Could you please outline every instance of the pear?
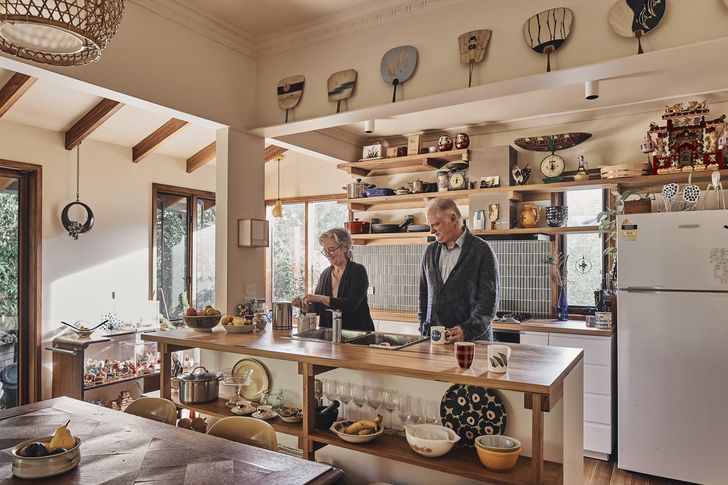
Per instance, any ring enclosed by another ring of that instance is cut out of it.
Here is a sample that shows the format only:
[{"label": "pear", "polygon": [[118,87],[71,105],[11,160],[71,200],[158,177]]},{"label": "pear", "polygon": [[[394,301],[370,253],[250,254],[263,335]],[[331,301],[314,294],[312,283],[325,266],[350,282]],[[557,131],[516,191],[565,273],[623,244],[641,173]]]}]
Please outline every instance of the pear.
[{"label": "pear", "polygon": [[61,448],[70,449],[76,446],[76,441],[67,426],[70,422],[70,419],[66,424],[61,426],[56,430],[52,439],[50,443],[50,452],[57,448]]}]

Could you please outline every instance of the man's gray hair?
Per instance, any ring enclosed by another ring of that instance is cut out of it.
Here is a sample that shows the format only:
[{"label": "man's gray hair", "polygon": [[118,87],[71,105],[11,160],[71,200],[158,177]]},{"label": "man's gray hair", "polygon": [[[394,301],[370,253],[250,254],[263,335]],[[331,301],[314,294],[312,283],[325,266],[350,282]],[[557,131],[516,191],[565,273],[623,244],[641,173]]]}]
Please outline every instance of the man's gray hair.
[{"label": "man's gray hair", "polygon": [[431,200],[428,204],[428,210],[433,207],[437,213],[442,217],[448,217],[453,213],[458,219],[462,219],[462,216],[460,210],[452,199],[444,197],[438,197]]},{"label": "man's gray hair", "polygon": [[351,260],[353,255],[352,253],[353,241],[350,235],[346,230],[339,228],[332,228],[320,234],[318,241],[322,245],[325,240],[332,239],[338,244],[343,247],[345,255],[348,260]]}]

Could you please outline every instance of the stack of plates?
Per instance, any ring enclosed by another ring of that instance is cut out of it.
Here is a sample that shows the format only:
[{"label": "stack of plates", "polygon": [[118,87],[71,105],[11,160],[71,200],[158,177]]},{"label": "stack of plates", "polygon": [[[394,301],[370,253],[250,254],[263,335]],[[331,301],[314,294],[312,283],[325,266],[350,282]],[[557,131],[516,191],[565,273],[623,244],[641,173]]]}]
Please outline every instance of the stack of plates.
[{"label": "stack of plates", "polygon": [[642,175],[650,175],[650,165],[646,162],[639,163],[632,163],[602,166],[600,169],[602,179],[607,179],[642,176]]}]

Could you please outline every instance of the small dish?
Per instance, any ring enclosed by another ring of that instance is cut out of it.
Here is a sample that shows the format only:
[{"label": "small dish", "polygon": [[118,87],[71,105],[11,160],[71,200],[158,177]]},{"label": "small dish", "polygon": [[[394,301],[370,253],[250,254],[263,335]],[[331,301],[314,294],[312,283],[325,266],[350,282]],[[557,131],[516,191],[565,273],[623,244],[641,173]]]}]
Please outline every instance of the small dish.
[{"label": "small dish", "polygon": [[29,457],[21,456],[19,453],[24,447],[34,442],[50,442],[53,436],[46,436],[44,437],[27,440],[16,445],[11,449],[12,463],[12,474],[19,478],[32,479],[48,478],[68,472],[77,466],[81,460],[80,446],[81,440],[75,436],[76,445],[67,451],[53,455],[48,455],[40,457]]},{"label": "small dish", "polygon": [[252,325],[233,326],[235,325],[221,325],[227,333],[242,334],[246,334],[253,333],[257,326],[250,324]]},{"label": "small dish", "polygon": [[287,407],[283,407],[278,413],[279,417],[286,423],[295,423],[303,421],[303,414],[301,408]]},{"label": "small dish", "polygon": [[248,402],[243,402],[235,406],[231,407],[231,413],[238,415],[248,415],[256,411],[256,407],[252,403]]},{"label": "small dish", "polygon": [[354,421],[346,420],[344,421],[338,421],[332,424],[330,430],[339,436],[342,440],[353,443],[366,443],[371,441],[384,432],[384,426],[380,424],[375,432],[367,435],[349,434],[343,431],[350,425],[354,423]]},{"label": "small dish", "polygon": [[271,411],[268,413],[264,414],[259,411],[256,411],[251,414],[251,417],[262,420],[267,421],[276,417],[277,413],[273,411]]},{"label": "small dish", "polygon": [[463,161],[454,161],[446,164],[445,167],[449,170],[463,170],[468,168],[469,166],[469,162]]}]

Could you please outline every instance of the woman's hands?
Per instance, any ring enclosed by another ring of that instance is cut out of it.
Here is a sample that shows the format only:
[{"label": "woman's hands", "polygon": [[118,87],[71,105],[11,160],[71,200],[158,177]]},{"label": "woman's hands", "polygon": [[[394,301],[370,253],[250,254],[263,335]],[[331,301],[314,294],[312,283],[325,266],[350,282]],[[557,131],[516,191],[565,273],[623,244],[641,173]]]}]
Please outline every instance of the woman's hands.
[{"label": "woman's hands", "polygon": [[292,304],[294,306],[301,309],[304,313],[306,313],[310,311],[310,306],[306,298],[302,299],[299,297],[297,297],[293,299]]}]

